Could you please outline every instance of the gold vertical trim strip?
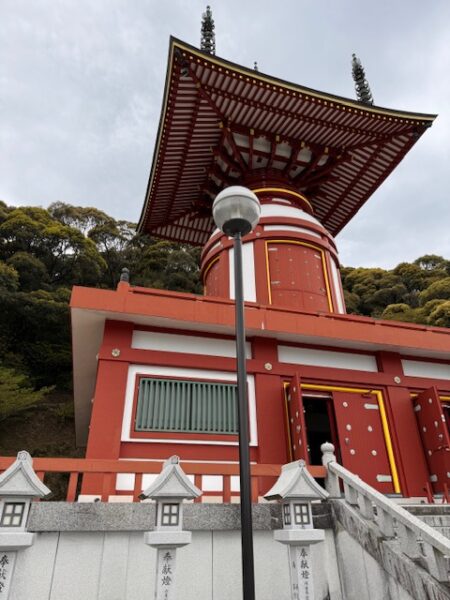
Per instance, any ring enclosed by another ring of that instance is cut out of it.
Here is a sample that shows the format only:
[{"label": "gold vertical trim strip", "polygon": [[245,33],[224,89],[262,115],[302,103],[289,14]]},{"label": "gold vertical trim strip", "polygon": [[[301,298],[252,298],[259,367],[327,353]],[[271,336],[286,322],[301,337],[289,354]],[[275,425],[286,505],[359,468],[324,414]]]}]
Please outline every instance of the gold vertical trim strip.
[{"label": "gold vertical trim strip", "polygon": [[265,245],[266,266],[267,287],[268,289],[269,304],[271,305],[272,303],[271,284],[270,281],[270,275],[269,258],[268,247],[268,243],[266,240]]}]

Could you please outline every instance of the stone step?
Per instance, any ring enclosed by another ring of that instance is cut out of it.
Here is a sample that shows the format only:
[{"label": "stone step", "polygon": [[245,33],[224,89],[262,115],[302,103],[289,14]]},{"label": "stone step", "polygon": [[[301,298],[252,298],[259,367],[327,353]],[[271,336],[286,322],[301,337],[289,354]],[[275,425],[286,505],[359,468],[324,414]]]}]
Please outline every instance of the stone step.
[{"label": "stone step", "polygon": [[425,523],[446,537],[450,538],[450,505],[436,505],[428,504],[426,505],[403,505],[404,508],[419,518]]}]

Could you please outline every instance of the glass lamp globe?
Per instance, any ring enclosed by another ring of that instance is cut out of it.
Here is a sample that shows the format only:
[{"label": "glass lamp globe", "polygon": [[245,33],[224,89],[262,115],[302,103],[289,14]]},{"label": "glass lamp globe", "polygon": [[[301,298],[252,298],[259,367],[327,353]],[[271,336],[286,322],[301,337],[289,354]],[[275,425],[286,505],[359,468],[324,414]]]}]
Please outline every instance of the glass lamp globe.
[{"label": "glass lamp globe", "polygon": [[252,231],[259,221],[261,210],[261,205],[256,195],[250,189],[240,186],[231,186],[221,191],[215,198],[212,209],[213,214],[213,218],[217,227],[227,235],[232,236],[239,234],[243,236]]}]

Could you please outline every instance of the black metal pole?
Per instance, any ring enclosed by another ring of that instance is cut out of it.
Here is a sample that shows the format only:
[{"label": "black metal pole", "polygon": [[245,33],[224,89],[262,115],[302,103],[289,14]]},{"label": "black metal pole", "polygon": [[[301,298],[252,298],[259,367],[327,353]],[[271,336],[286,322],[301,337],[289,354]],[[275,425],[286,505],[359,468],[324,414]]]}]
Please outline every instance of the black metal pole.
[{"label": "black metal pole", "polygon": [[242,556],[243,591],[243,600],[255,600],[254,568],[251,499],[251,485],[249,439],[246,362],[245,351],[245,334],[242,267],[242,249],[241,234],[237,232],[234,236],[234,264],[235,286],[235,321],[236,333],[238,414],[240,477],[241,536]]}]

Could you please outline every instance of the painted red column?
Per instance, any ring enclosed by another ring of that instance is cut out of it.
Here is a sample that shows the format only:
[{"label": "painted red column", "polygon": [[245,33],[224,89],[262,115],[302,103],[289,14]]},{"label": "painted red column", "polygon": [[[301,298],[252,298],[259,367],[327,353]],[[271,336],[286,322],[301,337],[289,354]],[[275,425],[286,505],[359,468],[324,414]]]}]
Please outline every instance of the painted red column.
[{"label": "painted red column", "polygon": [[386,402],[387,410],[399,474],[401,489],[404,496],[425,496],[424,486],[429,478],[427,466],[415,415],[411,395],[408,388],[402,387],[403,371],[400,354],[388,352],[378,352],[377,359],[379,370],[385,373],[392,374],[392,381],[393,385],[386,388],[387,394]]},{"label": "painted red column", "polygon": [[[92,410],[86,455],[87,459],[106,459],[117,460],[120,455],[121,434],[129,363],[121,360],[121,352],[131,347],[133,324],[128,322],[106,321],[103,342],[100,352],[95,392]],[[102,485],[102,477],[96,476],[84,476],[82,494],[100,494]],[[111,482],[111,494],[115,489],[115,478]]]},{"label": "painted red column", "polygon": [[[279,375],[270,374],[271,369],[278,364],[277,345],[276,341],[263,338],[255,338],[252,345],[252,355],[254,359],[262,362],[265,373],[256,373],[255,378],[256,403],[258,434],[258,462],[264,464],[283,464],[288,461],[286,435],[285,413],[282,381]],[[268,477],[259,479],[259,495],[266,493],[275,480]]]}]

